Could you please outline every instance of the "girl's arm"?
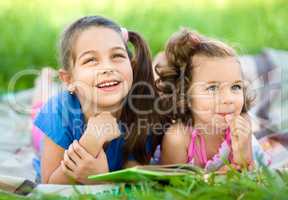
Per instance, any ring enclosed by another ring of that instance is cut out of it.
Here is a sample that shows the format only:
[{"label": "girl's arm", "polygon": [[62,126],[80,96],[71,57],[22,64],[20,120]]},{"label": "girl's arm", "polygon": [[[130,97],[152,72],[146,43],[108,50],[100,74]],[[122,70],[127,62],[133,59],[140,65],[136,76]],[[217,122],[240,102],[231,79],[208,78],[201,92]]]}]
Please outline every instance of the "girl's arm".
[{"label": "girl's arm", "polygon": [[70,177],[77,182],[84,184],[93,184],[98,183],[90,180],[87,178],[91,175],[93,175],[101,173],[105,173],[109,172],[109,168],[107,158],[105,153],[103,149],[102,148],[96,158],[89,153],[80,145],[78,141],[75,140],[69,147],[69,149],[65,151],[64,155],[64,159],[61,163],[61,167],[63,172]]},{"label": "girl's arm", "polygon": [[190,136],[189,135],[185,129],[186,129],[184,125],[180,123],[176,123],[178,124],[173,124],[167,131],[164,136],[162,142],[160,163],[163,164],[169,164],[186,163],[187,161],[188,156],[187,151],[190,140]]},{"label": "girl's arm", "polygon": [[56,144],[45,135],[44,136],[44,146],[41,157],[41,165],[42,183],[66,184],[70,182],[71,184],[71,181],[63,172],[60,164],[63,159],[64,151],[64,149]]},{"label": "girl's arm", "polygon": [[100,152],[103,148],[105,141],[103,137],[97,137],[95,133],[89,131],[85,131],[83,135],[82,136],[79,141],[80,145],[84,147],[86,151],[90,153],[93,157],[96,157]]},{"label": "girl's arm", "polygon": [[121,135],[115,116],[114,118],[110,112],[103,112],[96,116],[90,117],[87,124],[87,128],[84,133],[80,139],[79,143],[84,147],[86,151],[90,153],[92,156],[96,157],[102,149],[105,142],[109,142],[116,138],[117,138]]},{"label": "girl's arm", "polygon": [[[59,146],[50,139],[45,135],[44,136],[44,146],[41,157],[41,167],[42,181],[40,182],[47,184],[71,184],[80,183],[76,181],[75,182],[75,178],[70,177],[65,174],[61,166],[61,161],[64,161],[63,160],[65,149]],[[94,151],[99,148],[99,152],[101,152],[102,148],[102,146],[100,145],[95,147],[97,149],[93,148],[92,151]],[[90,139],[88,137],[84,139]],[[85,179],[82,176],[81,179]],[[84,141],[83,143],[85,144],[85,140]]]},{"label": "girl's arm", "polygon": [[[93,162],[93,174],[97,173],[97,170],[100,170],[99,173],[106,170],[107,160],[101,158],[97,158],[103,147],[104,142],[109,142],[115,138],[119,137],[120,133],[116,119],[109,113],[100,113],[97,117],[91,117],[88,121],[87,129],[85,131],[79,142],[80,144],[91,156],[86,155],[84,159],[80,159],[77,165],[77,171],[75,167],[76,173],[81,175],[85,173],[81,171],[81,169],[86,169],[82,167],[89,162],[85,161]],[[63,172],[63,167],[61,167],[61,162],[63,159],[64,149],[56,144],[51,140],[45,136],[44,143],[44,147],[41,159],[42,168],[41,166],[42,182],[45,183],[56,183],[60,184],[71,183],[72,179]],[[85,180],[85,177],[80,177],[76,180]],[[95,161],[98,160],[98,163]],[[91,158],[95,158],[94,160]]]},{"label": "girl's arm", "polygon": [[41,160],[42,168],[41,166],[42,174],[42,183],[65,184],[80,184],[78,183],[86,184],[90,184],[95,182],[90,181],[86,178],[90,175],[107,172],[109,171],[107,159],[103,149],[100,149],[100,152],[97,158],[94,157],[87,152],[85,150],[79,143],[75,142],[69,146],[69,150],[66,151],[61,147],[56,144],[45,135],[44,140],[45,149],[44,147]]},{"label": "girl's arm", "polygon": [[251,122],[249,116],[245,114],[243,114],[238,116],[234,116],[230,119],[226,119],[226,121],[230,124],[231,134],[231,139],[233,155],[233,163],[238,165],[242,167],[245,166],[253,165],[252,143],[252,133]]}]

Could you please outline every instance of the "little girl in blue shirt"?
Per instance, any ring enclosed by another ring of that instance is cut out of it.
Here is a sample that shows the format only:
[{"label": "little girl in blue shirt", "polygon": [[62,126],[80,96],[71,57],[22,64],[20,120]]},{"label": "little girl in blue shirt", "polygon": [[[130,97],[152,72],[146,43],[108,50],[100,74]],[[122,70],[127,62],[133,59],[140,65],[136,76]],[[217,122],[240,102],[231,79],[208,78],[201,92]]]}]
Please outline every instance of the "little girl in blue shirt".
[{"label": "little girl in blue shirt", "polygon": [[[148,164],[158,142],[158,138],[149,125],[158,122],[158,117],[154,113],[153,107],[155,96],[150,52],[147,45],[140,35],[135,32],[128,31],[108,19],[98,16],[88,16],[80,19],[71,24],[64,32],[60,44],[60,58],[62,67],[59,71],[59,76],[67,87],[64,91],[53,97],[43,106],[34,123],[45,135],[41,155],[41,177],[43,183],[64,184],[73,183],[88,184],[93,183],[86,178],[90,175],[112,171],[140,164]],[[129,41],[134,48],[133,54],[128,48]]]}]

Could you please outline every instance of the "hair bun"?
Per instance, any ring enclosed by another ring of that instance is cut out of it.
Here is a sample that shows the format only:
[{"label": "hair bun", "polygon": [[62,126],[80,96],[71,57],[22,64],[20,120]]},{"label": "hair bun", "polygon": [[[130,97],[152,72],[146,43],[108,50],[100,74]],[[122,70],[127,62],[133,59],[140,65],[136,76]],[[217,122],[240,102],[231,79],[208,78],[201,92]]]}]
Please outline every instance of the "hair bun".
[{"label": "hair bun", "polygon": [[192,32],[187,29],[183,29],[172,36],[170,40],[168,42],[166,46],[166,55],[168,63],[168,64],[176,66],[179,68],[186,67],[187,63],[191,63],[189,61],[194,51],[198,48],[201,43],[201,39],[199,35],[199,34]]}]

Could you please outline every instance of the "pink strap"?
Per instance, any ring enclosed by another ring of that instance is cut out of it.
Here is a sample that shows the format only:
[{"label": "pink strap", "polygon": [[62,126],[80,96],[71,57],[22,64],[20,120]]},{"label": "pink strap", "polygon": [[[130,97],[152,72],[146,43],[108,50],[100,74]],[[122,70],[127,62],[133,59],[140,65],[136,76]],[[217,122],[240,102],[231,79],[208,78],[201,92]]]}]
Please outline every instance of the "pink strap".
[{"label": "pink strap", "polygon": [[[205,140],[203,135],[199,133],[198,129],[191,130],[193,129],[190,126],[189,128],[191,134],[192,132],[191,140],[188,151],[188,162],[191,162],[194,157],[196,156],[198,157],[201,164],[206,165],[207,161],[208,162],[205,145]],[[230,128],[227,128],[225,134],[225,139],[228,145],[231,145],[231,139]],[[196,142],[197,136],[200,140],[200,148],[196,148]],[[231,157],[230,155],[229,161]]]},{"label": "pink strap", "polygon": [[[231,147],[232,143],[231,138],[231,132],[229,126],[226,130],[225,137],[225,139],[228,145]],[[229,155],[228,159],[231,163],[233,160],[233,154],[232,149]]]},{"label": "pink strap", "polygon": [[231,136],[230,129],[229,126],[226,130],[225,135],[225,139],[227,143],[227,144],[231,145]]},{"label": "pink strap", "polygon": [[[202,164],[208,163],[207,162],[207,157],[205,145],[205,141],[204,137],[200,134],[199,134],[197,129],[194,129],[193,132],[191,127],[189,127],[190,131],[192,134],[191,138],[191,142],[189,146],[188,155],[188,160],[189,162],[192,161],[193,157],[197,156]],[[200,148],[196,148],[196,142],[197,136],[200,140]]]}]

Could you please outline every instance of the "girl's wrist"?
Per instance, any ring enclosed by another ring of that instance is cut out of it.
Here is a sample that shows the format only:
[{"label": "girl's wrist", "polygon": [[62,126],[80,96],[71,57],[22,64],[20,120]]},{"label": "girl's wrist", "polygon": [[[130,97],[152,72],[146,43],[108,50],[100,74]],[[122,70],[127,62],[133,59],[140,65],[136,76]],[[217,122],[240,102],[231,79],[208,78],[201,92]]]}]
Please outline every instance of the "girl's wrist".
[{"label": "girl's wrist", "polygon": [[104,145],[105,142],[107,142],[107,139],[106,139],[104,134],[102,133],[100,133],[97,131],[86,130],[83,135],[87,135],[87,139],[88,138],[92,140],[97,140],[99,144]]},{"label": "girl's wrist", "polygon": [[105,138],[103,137],[97,137],[97,135],[96,134],[92,134],[88,132],[87,133],[85,132],[82,137],[81,137],[79,141],[80,145],[84,147],[89,153],[95,157],[97,156],[101,149],[102,149],[105,142]]}]

